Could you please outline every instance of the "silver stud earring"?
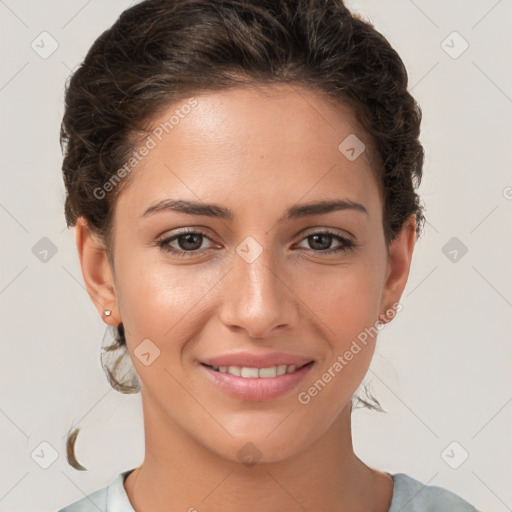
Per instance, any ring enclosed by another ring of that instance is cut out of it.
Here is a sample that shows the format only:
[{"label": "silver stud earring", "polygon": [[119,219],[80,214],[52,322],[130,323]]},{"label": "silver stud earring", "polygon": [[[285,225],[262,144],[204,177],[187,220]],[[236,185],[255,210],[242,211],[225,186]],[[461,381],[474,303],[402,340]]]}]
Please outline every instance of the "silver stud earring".
[{"label": "silver stud earring", "polygon": [[111,310],[105,310],[104,313],[105,316],[111,316],[111,312],[112,314]]}]

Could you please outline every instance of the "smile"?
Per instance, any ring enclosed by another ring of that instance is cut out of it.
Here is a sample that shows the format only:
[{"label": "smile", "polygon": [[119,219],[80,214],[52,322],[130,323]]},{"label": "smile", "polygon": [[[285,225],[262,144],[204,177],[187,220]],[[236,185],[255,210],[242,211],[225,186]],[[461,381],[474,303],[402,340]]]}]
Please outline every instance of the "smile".
[{"label": "smile", "polygon": [[[255,367],[235,366],[221,366],[207,365],[215,371],[245,378],[270,378],[295,372],[298,369],[297,365],[280,365],[276,366],[259,368]],[[300,368],[306,365],[303,365],[298,368]],[[306,364],[311,364],[311,362]]]},{"label": "smile", "polygon": [[302,365],[278,365],[270,367],[224,366],[208,365],[202,362],[199,366],[210,382],[214,384],[217,388],[231,396],[246,401],[263,401],[275,399],[296,388],[305,377],[314,365],[314,360]]}]

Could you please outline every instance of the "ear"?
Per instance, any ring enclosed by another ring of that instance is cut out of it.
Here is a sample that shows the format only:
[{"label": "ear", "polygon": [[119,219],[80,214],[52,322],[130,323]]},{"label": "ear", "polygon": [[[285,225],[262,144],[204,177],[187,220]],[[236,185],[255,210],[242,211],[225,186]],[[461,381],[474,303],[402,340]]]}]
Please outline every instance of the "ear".
[{"label": "ear", "polygon": [[[85,218],[79,217],[76,224],[76,242],[84,281],[87,290],[100,315],[107,324],[114,325],[118,325],[121,321],[117,305],[117,300],[113,275],[104,245],[101,240],[92,233]],[[111,310],[111,316],[105,316],[104,310]]]},{"label": "ear", "polygon": [[399,233],[391,243],[389,250],[386,279],[381,300],[381,312],[379,316],[379,322],[383,324],[390,322],[398,312],[394,306],[398,304],[408,279],[411,262],[416,239],[416,219],[415,214],[411,214],[403,226]]}]

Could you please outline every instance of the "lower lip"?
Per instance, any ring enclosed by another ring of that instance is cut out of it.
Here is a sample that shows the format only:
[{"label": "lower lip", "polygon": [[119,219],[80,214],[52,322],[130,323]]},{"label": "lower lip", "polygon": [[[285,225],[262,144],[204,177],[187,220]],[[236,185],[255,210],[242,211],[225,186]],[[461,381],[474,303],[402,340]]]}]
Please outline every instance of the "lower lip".
[{"label": "lower lip", "polygon": [[314,363],[310,363],[293,372],[276,377],[260,378],[246,378],[216,371],[209,367],[202,364],[199,365],[213,383],[230,395],[243,400],[254,401],[263,401],[275,399],[296,387],[305,377],[312,367]]}]

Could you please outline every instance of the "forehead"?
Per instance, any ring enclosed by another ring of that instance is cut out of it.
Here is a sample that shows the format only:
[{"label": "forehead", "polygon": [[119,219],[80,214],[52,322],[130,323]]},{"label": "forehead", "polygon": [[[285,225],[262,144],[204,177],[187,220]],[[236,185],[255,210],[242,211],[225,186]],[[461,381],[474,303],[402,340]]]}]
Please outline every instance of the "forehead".
[{"label": "forehead", "polygon": [[[150,202],[171,197],[236,202],[243,204],[249,200],[259,203],[296,202],[302,198],[311,200],[346,196],[355,201],[378,202],[379,193],[369,162],[370,140],[357,122],[351,110],[319,93],[294,85],[279,85],[257,89],[250,87],[204,93],[174,104],[163,110],[152,120],[149,135],[141,144],[152,147],[136,166],[131,185],[120,195],[119,204],[130,202],[130,210],[142,213]],[[342,151],[346,140],[361,142],[367,147],[358,158],[351,160]]]}]

